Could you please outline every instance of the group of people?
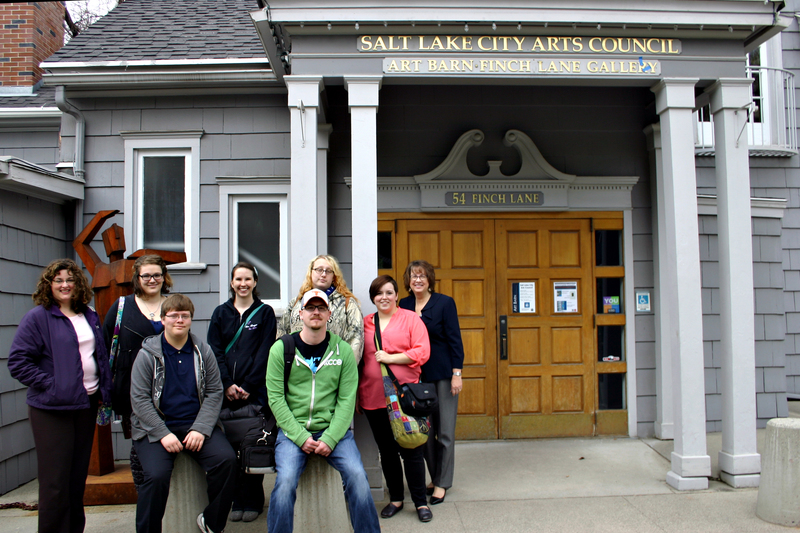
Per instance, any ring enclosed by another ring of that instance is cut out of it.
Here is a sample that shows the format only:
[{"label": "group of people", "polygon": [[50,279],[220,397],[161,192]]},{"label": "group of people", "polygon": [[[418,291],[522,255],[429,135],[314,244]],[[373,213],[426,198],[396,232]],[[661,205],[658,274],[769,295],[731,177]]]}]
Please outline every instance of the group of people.
[{"label": "group of people", "polygon": [[[381,530],[364,468],[350,428],[355,411],[365,413],[377,445],[390,499],[379,515],[388,519],[403,510],[403,473],[420,521],[432,520],[431,506],[443,502],[453,480],[455,424],[464,355],[454,300],[435,291],[435,269],[426,261],[413,261],[402,279],[409,296],[399,301],[397,283],[391,276],[380,276],[371,283],[369,295],[378,312],[363,318],[358,300],[348,288],[336,258],[325,254],[311,260],[303,286],[280,318],[258,296],[258,271],[251,263],[238,262],[231,271],[230,299],[213,311],[205,342],[190,331],[195,307],[187,296],[169,293],[173,284],[163,259],[155,254],[138,257],[133,266],[133,294],[116,301],[102,322],[90,305],[92,290],[80,267],[70,259],[55,260],[43,271],[32,299],[38,305],[21,319],[7,362],[11,375],[28,387],[27,400],[39,463],[39,532],[78,532],[84,530],[83,496],[98,406],[111,404],[121,419],[125,436],[132,439],[131,466],[138,492],[136,532],[160,531],[175,457],[184,450],[206,471],[209,504],[196,519],[201,531],[223,532],[227,520],[255,521],[264,508],[263,475],[245,473],[219,419],[239,413],[272,412],[280,429],[275,447],[276,478],[267,516],[269,532],[292,531],[297,484],[311,454],[321,455],[341,473],[354,531]],[[440,406],[431,416],[431,433],[426,444],[414,449],[401,448],[394,440],[387,412],[381,363],[389,366],[400,383],[434,382]],[[425,463],[432,479],[426,487]],[[109,362],[109,352],[114,353],[113,372]]]}]

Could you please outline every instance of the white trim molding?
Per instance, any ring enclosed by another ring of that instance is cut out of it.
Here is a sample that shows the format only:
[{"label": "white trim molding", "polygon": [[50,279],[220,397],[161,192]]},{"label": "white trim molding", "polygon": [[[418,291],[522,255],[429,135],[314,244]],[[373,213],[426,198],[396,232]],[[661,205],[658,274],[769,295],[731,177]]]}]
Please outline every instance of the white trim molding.
[{"label": "white trim molding", "polygon": [[290,280],[289,235],[289,199],[291,180],[289,176],[222,177],[215,178],[219,188],[219,230],[220,242],[219,259],[220,303],[224,303],[228,298],[229,276],[234,260],[231,244],[236,242],[234,232],[237,227],[233,218],[236,212],[234,204],[241,201],[267,201],[280,203],[280,262],[281,266],[280,279],[280,298],[274,299],[262,300],[274,308],[277,316],[283,315],[284,307],[293,296]]},{"label": "white trim molding", "polygon": [[204,130],[184,130],[182,131],[119,131],[124,140],[125,161],[124,166],[124,207],[123,218],[126,231],[126,248],[131,251],[141,248],[138,227],[136,191],[137,191],[137,161],[140,155],[149,152],[156,154],[160,151],[184,151],[188,159],[187,178],[185,192],[185,244],[186,262],[170,266],[170,270],[176,273],[198,273],[206,268],[206,264],[200,262],[200,140]]},{"label": "white trim molding", "polygon": [[[763,198],[751,197],[750,201],[751,207],[751,217],[760,218],[783,218],[787,204],[787,200],[779,198]],[[717,215],[717,197],[714,195],[697,195],[698,215]]]}]

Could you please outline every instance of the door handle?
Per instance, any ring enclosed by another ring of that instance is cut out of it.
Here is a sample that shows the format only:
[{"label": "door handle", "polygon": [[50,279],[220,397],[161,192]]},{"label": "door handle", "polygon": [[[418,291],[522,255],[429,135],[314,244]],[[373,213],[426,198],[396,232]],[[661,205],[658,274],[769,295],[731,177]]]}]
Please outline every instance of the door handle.
[{"label": "door handle", "polygon": [[500,360],[508,360],[508,332],[507,315],[501,315],[499,318],[500,340]]}]

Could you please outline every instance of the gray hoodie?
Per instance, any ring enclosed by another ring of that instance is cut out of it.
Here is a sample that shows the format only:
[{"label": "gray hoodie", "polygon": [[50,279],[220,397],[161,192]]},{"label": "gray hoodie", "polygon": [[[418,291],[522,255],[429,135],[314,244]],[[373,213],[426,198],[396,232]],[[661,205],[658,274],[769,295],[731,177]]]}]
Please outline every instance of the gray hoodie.
[{"label": "gray hoodie", "polygon": [[[164,360],[161,342],[162,334],[147,338],[134,362],[131,378],[131,404],[133,412],[131,418],[131,436],[133,440],[139,440],[147,436],[150,443],[156,442],[171,433],[164,421],[159,407],[165,379]],[[190,333],[190,337],[193,347],[198,396],[201,405],[191,429],[200,433],[208,438],[219,423],[219,413],[222,405],[223,391],[215,355],[209,346]]]}]

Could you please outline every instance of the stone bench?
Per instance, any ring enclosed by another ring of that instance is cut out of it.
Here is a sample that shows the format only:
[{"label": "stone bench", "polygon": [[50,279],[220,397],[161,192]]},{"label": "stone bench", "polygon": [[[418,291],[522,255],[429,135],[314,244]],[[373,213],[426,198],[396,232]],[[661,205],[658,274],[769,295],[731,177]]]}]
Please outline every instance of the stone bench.
[{"label": "stone bench", "polygon": [[762,454],[762,469],[756,509],[757,516],[763,520],[785,526],[796,527],[800,524],[800,419],[784,418],[777,418],[769,421],[767,425],[765,449]]},{"label": "stone bench", "polygon": [[173,533],[195,533],[199,531],[196,522],[197,517],[208,504],[206,475],[203,469],[186,453],[179,453],[175,460],[170,483],[169,495],[165,512],[162,522],[162,531]]},{"label": "stone bench", "polygon": [[318,533],[322,531],[333,533],[348,533],[352,532],[351,524],[344,495],[341,475],[321,456],[311,453],[307,466],[300,479],[298,486],[294,517],[294,529],[296,533],[308,532]]}]

